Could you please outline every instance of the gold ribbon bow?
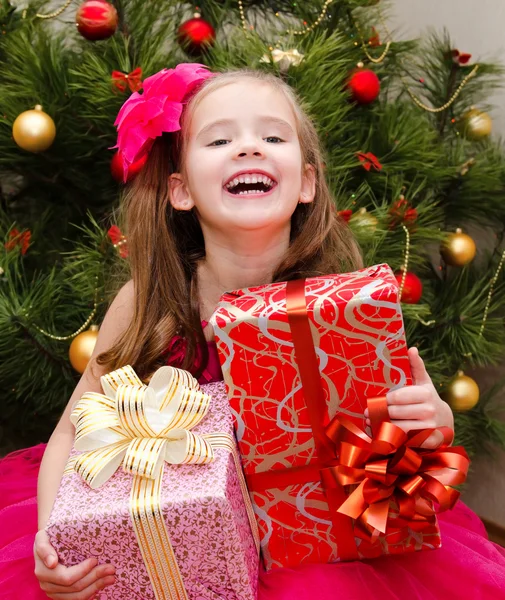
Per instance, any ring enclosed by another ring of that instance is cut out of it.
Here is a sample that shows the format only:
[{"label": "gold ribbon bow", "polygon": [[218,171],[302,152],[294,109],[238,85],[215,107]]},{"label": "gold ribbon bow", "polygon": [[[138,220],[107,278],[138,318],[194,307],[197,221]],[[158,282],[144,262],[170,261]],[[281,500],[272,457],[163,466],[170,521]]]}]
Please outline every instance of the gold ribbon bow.
[{"label": "gold ribbon bow", "polygon": [[200,423],[209,409],[211,397],[200,390],[198,382],[188,371],[168,366],[161,367],[153,376],[148,386],[144,385],[131,366],[125,366],[100,378],[104,394],[89,392],[82,396],[71,413],[71,420],[76,429],[74,448],[82,453],[71,457],[64,473],[75,470],[91,488],[96,489],[105,483],[117,470],[121,464],[124,470],[134,475],[130,498],[130,514],[133,527],[153,589],[157,600],[189,600],[166,527],[161,508],[161,484],[164,464],[206,464],[214,459],[213,448],[224,448],[233,455],[240,485],[257,551],[259,552],[259,537],[254,513],[249,497],[234,439],[226,433],[193,434],[190,430]]},{"label": "gold ribbon bow", "polygon": [[197,381],[186,371],[168,366],[160,368],[153,376],[148,386],[144,385],[131,367],[127,366],[101,377],[101,381],[105,394],[90,392],[83,395],[71,414],[71,420],[76,429],[74,449],[84,451],[76,460],[74,468],[92,489],[98,488],[110,478],[122,463],[123,469],[133,474],[152,479],[159,477],[163,461],[172,464],[203,464],[213,460],[212,445],[203,437],[189,431],[203,419],[210,405],[210,396],[202,392]]}]

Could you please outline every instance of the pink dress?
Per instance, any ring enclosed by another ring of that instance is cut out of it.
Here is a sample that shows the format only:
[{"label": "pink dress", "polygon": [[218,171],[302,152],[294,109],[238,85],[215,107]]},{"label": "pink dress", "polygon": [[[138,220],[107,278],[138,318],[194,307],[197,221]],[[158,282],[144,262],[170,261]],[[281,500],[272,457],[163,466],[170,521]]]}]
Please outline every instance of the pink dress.
[{"label": "pink dress", "polygon": [[[474,512],[459,501],[454,510],[440,514],[440,523],[443,544],[442,549],[358,562],[330,564],[314,564],[292,569],[280,569],[260,575],[259,600],[312,600],[315,596],[320,600],[452,600],[505,600],[505,550],[488,540],[483,524]],[[33,546],[37,525],[36,489],[38,472],[45,445],[41,444],[12,454],[0,461],[0,600],[43,600],[48,598],[40,589],[33,572]],[[209,363],[199,382],[205,383],[222,379],[215,345],[209,341]]]}]

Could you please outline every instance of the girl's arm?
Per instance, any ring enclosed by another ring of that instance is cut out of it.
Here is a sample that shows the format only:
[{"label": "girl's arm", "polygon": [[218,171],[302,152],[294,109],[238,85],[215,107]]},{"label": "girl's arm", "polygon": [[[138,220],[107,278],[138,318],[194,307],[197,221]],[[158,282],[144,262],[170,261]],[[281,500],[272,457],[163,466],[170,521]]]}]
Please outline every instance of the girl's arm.
[{"label": "girl's arm", "polygon": [[67,405],[65,410],[49,440],[41,464],[38,480],[38,533],[35,540],[34,553],[36,566],[35,573],[39,580],[42,589],[52,598],[54,594],[68,594],[67,599],[71,600],[80,593],[82,597],[90,597],[85,593],[95,591],[105,580],[99,578],[111,572],[104,570],[104,565],[96,566],[96,560],[90,559],[74,567],[67,568],[58,563],[57,553],[51,545],[44,529],[48,521],[67,460],[73,444],[75,430],[70,420],[70,415],[75,404],[85,392],[92,391],[101,392],[100,376],[106,373],[106,369],[96,364],[95,357],[102,352],[110,348],[118,338],[126,329],[133,318],[134,304],[134,290],[133,281],[129,281],[118,293],[108,310],[102,324],[92,356]]}]

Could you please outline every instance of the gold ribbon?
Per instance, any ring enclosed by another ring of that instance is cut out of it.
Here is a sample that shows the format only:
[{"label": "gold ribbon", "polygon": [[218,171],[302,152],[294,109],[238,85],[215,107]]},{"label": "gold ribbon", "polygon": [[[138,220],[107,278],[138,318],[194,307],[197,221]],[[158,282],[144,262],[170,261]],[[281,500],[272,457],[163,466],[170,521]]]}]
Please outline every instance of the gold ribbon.
[{"label": "gold ribbon", "polygon": [[69,459],[65,473],[75,470],[91,488],[96,489],[102,485],[122,466],[123,470],[134,475],[130,499],[130,514],[134,530],[153,589],[157,600],[188,600],[182,576],[179,570],[161,510],[161,486],[164,464],[206,464],[214,459],[213,448],[226,448],[233,455],[248,516],[257,551],[259,552],[259,536],[255,518],[234,440],[229,434],[220,433],[199,435],[190,432],[206,416],[212,397],[202,391],[196,379],[188,371],[168,366],[158,369],[147,386],[142,383],[131,366],[125,366],[100,378],[104,394],[90,392],[83,394],[70,415],[76,430],[74,448],[84,452]]}]

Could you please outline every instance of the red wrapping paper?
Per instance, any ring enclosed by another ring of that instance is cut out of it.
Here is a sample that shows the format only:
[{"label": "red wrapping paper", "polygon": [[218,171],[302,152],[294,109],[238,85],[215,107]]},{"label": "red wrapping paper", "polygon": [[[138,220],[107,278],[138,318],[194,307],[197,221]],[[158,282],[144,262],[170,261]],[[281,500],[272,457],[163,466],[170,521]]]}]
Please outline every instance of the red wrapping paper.
[{"label": "red wrapping paper", "polygon": [[[302,387],[286,305],[286,282],[239,290],[224,294],[212,319],[223,373],[235,421],[236,431],[246,476],[254,483],[254,474],[275,471],[279,487],[250,491],[260,530],[263,557],[267,569],[297,565],[310,562],[332,562],[349,558],[321,483],[317,477],[305,482],[297,471],[319,462],[310,415]],[[322,385],[322,425],[326,427],[336,414],[343,415],[360,428],[365,429],[364,411],[367,399],[383,395],[390,390],[412,384],[397,283],[391,268],[383,264],[351,273],[312,278],[305,280],[305,297],[312,340],[306,342],[314,344]],[[370,558],[385,554],[397,554],[440,547],[440,535],[435,518],[421,528],[389,527],[372,541],[356,535],[357,558]],[[390,505],[391,522],[397,515],[397,505],[392,498]]]}]

